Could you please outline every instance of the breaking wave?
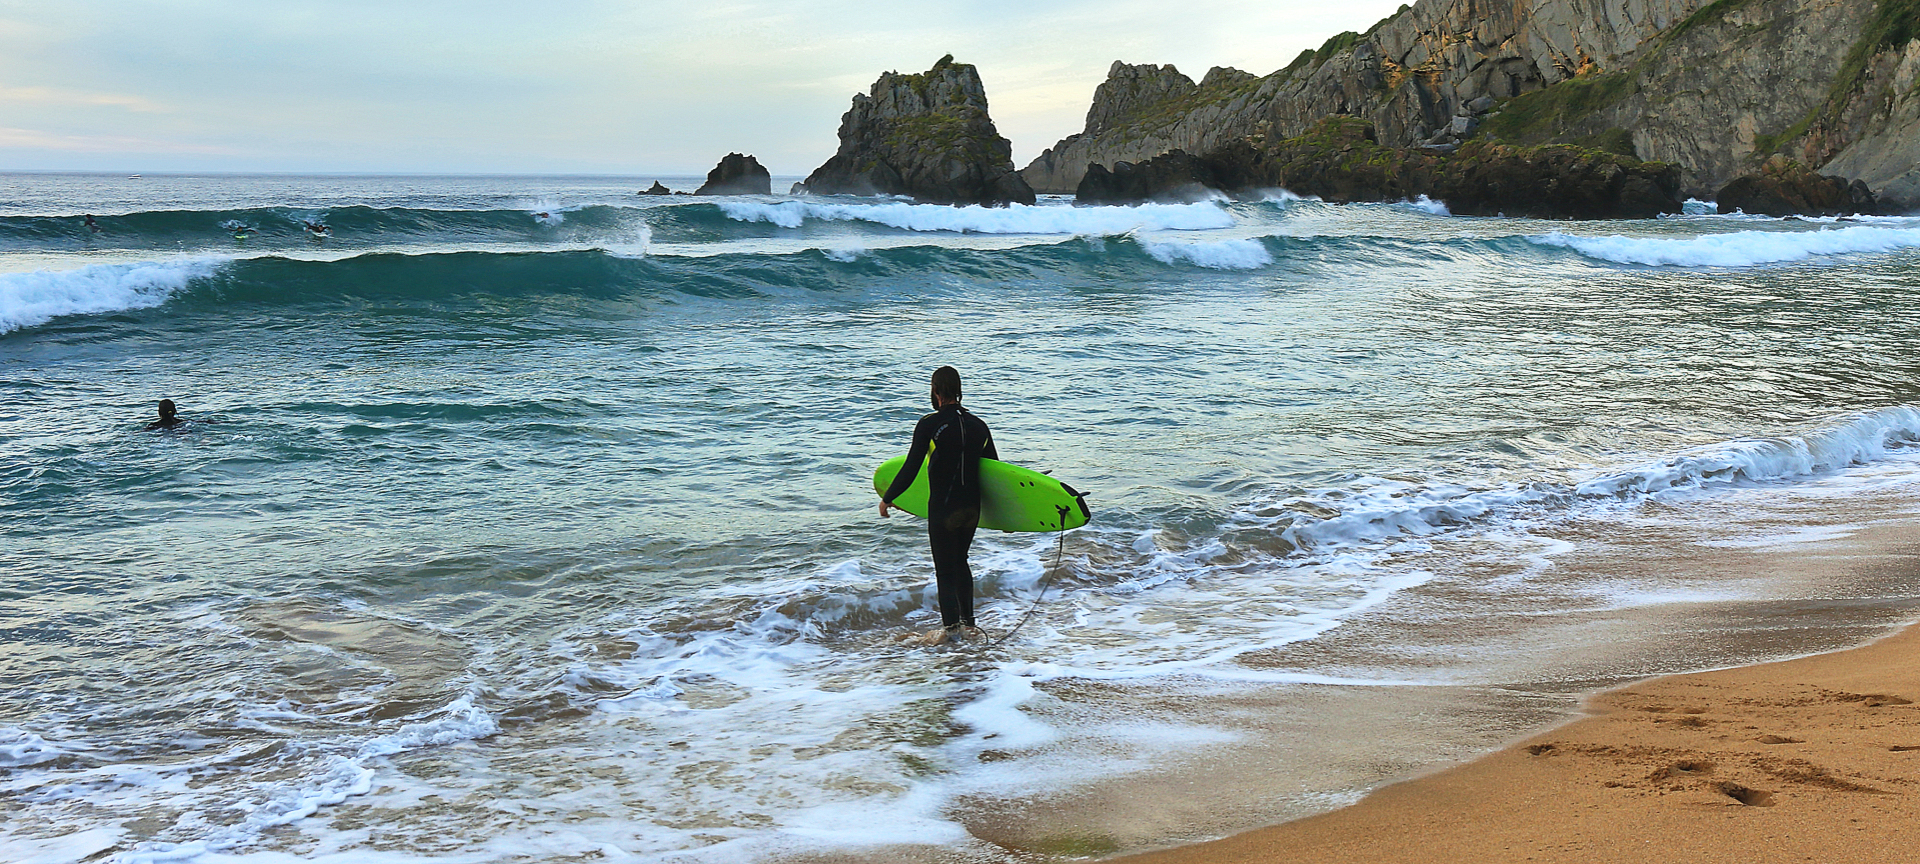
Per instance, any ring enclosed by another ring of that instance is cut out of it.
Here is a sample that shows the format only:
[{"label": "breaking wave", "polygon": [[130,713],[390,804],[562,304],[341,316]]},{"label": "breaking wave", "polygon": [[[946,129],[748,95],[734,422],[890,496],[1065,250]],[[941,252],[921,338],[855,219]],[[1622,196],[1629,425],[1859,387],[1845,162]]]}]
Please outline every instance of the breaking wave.
[{"label": "breaking wave", "polygon": [[70,271],[45,271],[0,275],[0,334],[23,328],[38,326],[60,316],[96,314],[159,306],[194,281],[214,275],[225,262],[217,259],[193,259],[169,262],[93,265]]},{"label": "breaking wave", "polygon": [[798,228],[808,221],[860,221],[912,231],[1007,234],[1115,235],[1141,230],[1208,230],[1234,226],[1233,216],[1218,203],[1149,204],[1127,207],[1084,207],[1011,205],[1003,208],[947,206],[898,202],[875,204],[847,204],[805,201],[770,203],[749,201],[723,201],[716,204],[729,218],[744,222],[765,222],[788,228]]},{"label": "breaking wave", "polygon": [[1590,257],[1622,263],[1656,266],[1709,267],[1739,267],[1803,260],[1820,256],[1887,252],[1920,246],[1920,229],[1873,226],[1852,226],[1843,228],[1808,231],[1744,231],[1685,238],[1656,238],[1623,236],[1591,237],[1569,235],[1558,232],[1526,238],[1536,244],[1568,248]]}]

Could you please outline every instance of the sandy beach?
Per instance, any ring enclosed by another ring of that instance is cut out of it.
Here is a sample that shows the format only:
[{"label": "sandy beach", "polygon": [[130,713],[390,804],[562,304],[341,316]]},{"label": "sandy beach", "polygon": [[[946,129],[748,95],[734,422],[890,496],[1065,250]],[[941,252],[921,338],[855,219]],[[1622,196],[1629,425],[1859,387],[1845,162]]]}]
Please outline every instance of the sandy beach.
[{"label": "sandy beach", "polygon": [[1911,858],[1920,832],[1920,625],[1864,647],[1767,664],[1654,679],[1599,694],[1587,703],[1591,715],[1476,761],[1383,788],[1349,808],[1211,842],[1116,859],[1131,864],[1230,864],[1234,862],[1413,862],[1822,861]]}]

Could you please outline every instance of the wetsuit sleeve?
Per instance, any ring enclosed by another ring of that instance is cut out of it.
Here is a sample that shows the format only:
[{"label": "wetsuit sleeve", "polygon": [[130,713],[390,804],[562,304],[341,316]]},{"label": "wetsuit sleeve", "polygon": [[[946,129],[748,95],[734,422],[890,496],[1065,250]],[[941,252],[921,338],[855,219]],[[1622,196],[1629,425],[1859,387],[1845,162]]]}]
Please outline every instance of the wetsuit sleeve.
[{"label": "wetsuit sleeve", "polygon": [[935,415],[927,415],[916,426],[912,442],[905,461],[896,478],[882,497],[882,501],[889,504],[910,486],[921,468],[927,454],[933,429],[932,425]]},{"label": "wetsuit sleeve", "polygon": [[982,458],[992,459],[997,461],[999,458],[995,444],[990,430],[986,434],[986,439],[980,454]]}]

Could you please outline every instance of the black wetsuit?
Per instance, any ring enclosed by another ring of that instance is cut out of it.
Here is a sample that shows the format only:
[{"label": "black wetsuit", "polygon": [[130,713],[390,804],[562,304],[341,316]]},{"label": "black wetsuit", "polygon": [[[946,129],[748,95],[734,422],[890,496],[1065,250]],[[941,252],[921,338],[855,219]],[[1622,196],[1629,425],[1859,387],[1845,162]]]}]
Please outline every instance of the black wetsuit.
[{"label": "black wetsuit", "polygon": [[967,555],[978,525],[980,505],[978,458],[998,459],[988,426],[956,402],[924,416],[917,425],[905,463],[882,499],[890,503],[911,485],[924,461],[927,465],[929,485],[928,531],[944,627],[975,626],[972,577]]}]

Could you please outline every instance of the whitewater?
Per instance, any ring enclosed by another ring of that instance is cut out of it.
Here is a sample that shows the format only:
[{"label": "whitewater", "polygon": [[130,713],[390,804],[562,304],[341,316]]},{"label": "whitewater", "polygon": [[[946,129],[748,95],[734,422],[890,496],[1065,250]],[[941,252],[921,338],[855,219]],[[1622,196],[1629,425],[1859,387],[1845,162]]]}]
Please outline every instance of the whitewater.
[{"label": "whitewater", "polygon": [[[147,176],[0,174],[0,714],[0,859],[12,862],[528,861],[1069,861],[1201,839],[1339,807],[1390,781],[1486,751],[1573,715],[1583,694],[1623,681],[1852,645],[1920,615],[1910,587],[1875,572],[1815,586],[1751,562],[1832,550],[1920,512],[1920,339],[1920,219],[1765,219],[1700,207],[1664,220],[1582,223],[1450,216],[1444,201],[1341,206],[1289,195],[1129,207],[941,207],[883,198],[637,196],[653,178]],[[1065,537],[983,533],[973,554],[983,626],[994,635],[1033,615],[1005,644],[914,647],[896,638],[938,622],[921,525],[875,513],[871,469],[905,447],[933,367],[953,364],[1004,455],[1087,490],[1095,520]],[[143,432],[161,397],[180,403],[183,429]],[[1791,630],[1760,610],[1803,603]]]}]

